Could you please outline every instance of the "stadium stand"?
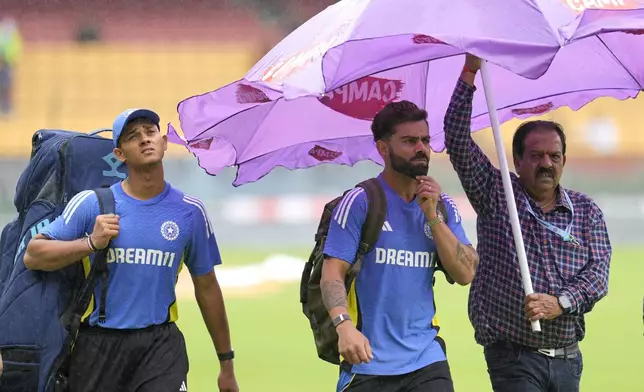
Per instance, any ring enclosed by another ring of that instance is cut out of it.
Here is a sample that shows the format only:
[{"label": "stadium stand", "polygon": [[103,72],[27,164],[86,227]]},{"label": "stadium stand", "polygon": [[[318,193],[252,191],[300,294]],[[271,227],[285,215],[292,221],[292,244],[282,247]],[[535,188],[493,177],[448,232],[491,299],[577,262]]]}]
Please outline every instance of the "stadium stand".
[{"label": "stadium stand", "polygon": [[[24,52],[16,69],[15,112],[13,116],[0,120],[0,156],[27,156],[30,149],[30,135],[39,128],[56,127],[87,131],[109,125],[115,113],[132,106],[150,106],[158,110],[166,123],[171,121],[177,124],[176,105],[181,99],[215,89],[240,77],[289,30],[333,2],[329,0],[141,0],[91,0],[77,1],[3,0],[0,16],[10,16],[16,19],[24,40]],[[577,114],[565,108],[546,116],[564,123],[569,133],[570,152],[581,156],[618,156],[625,158],[644,155],[644,136],[639,130],[644,122],[640,99],[622,102],[602,98]],[[76,40],[82,27],[96,35],[96,41],[79,44]],[[475,136],[484,146],[493,147],[491,135],[486,132]],[[184,149],[172,147],[170,152],[184,153]],[[597,120],[612,117],[614,124]],[[511,128],[517,125],[512,122],[505,126]]]}]

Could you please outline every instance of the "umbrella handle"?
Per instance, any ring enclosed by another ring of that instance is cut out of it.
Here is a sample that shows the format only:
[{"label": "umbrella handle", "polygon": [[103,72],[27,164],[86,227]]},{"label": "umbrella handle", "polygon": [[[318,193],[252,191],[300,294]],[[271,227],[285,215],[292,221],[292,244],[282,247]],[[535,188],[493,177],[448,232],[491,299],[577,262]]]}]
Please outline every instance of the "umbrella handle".
[{"label": "umbrella handle", "polygon": [[[519,221],[518,214],[510,177],[508,165],[501,135],[500,126],[497,111],[494,103],[489,73],[488,64],[486,60],[481,59],[481,76],[492,129],[501,173],[504,191],[506,197],[512,230],[518,257],[523,286],[526,296],[534,292],[531,280],[529,268]],[[540,321],[531,322],[533,332],[541,332]]]}]

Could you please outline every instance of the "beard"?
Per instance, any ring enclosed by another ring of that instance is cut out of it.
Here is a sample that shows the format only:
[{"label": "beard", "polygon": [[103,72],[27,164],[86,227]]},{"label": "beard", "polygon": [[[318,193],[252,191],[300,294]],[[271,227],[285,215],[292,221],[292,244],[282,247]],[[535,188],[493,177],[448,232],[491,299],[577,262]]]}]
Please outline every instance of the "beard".
[{"label": "beard", "polygon": [[426,155],[421,153],[412,159],[427,159],[427,161],[425,162],[418,161],[414,162],[405,159],[397,155],[390,151],[390,162],[393,170],[414,179],[418,176],[426,176],[428,172],[429,159]]}]

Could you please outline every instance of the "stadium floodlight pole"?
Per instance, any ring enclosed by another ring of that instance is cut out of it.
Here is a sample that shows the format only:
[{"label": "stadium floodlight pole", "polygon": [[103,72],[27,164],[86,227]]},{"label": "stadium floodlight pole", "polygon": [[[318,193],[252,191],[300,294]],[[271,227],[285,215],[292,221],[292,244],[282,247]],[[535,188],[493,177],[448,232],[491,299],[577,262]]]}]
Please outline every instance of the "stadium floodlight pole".
[{"label": "stadium floodlight pole", "polygon": [[[481,77],[492,129],[499,163],[499,168],[502,176],[502,180],[508,208],[512,230],[516,248],[523,286],[526,296],[534,293],[523,239],[515,200],[505,151],[502,140],[500,126],[496,109],[493,98],[488,65],[486,60],[481,59]],[[538,320],[531,322],[533,332],[541,332],[540,322]]]}]

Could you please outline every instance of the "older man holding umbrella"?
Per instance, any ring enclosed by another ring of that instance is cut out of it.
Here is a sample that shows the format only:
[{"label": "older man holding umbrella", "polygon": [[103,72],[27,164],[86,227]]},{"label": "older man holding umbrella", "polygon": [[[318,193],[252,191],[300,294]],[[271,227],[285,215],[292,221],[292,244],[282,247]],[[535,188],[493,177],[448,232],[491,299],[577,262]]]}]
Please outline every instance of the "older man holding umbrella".
[{"label": "older man holding umbrella", "polygon": [[[478,252],[481,260],[470,292],[469,315],[474,328],[476,341],[483,346],[489,374],[495,392],[578,391],[583,365],[582,355],[578,344],[585,336],[584,314],[590,312],[595,304],[607,294],[609,270],[612,250],[602,210],[592,199],[585,194],[564,188],[559,182],[566,162],[566,138],[562,125],[549,121],[527,121],[515,131],[512,146],[512,153],[517,175],[511,174],[513,191],[525,244],[525,249],[535,293],[525,296],[521,283],[516,251],[500,170],[495,168],[471,137],[472,100],[476,89],[474,82],[481,60],[468,54],[445,116],[445,143],[450,159],[470,202],[477,214]],[[530,322],[540,320],[542,331],[536,333],[531,330]]]}]

